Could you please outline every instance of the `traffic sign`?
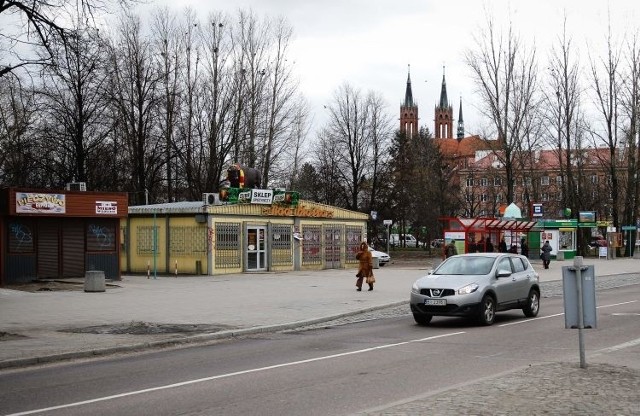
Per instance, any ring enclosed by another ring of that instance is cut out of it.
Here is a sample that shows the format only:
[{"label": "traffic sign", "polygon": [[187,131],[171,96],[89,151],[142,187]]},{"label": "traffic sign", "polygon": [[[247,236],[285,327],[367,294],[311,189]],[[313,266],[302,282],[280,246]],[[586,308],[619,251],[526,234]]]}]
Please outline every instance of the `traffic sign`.
[{"label": "traffic sign", "polygon": [[392,225],[393,221],[394,220],[386,219],[384,221],[383,219],[383,224],[387,226],[388,226]]},{"label": "traffic sign", "polygon": [[636,230],[636,226],[632,225],[625,225],[621,227],[622,231],[631,231]]}]

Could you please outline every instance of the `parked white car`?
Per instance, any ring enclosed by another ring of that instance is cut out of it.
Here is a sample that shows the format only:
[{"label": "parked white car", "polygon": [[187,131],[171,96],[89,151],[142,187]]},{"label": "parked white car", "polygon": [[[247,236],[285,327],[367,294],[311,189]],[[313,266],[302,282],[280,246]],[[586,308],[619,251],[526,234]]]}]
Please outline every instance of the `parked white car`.
[{"label": "parked white car", "polygon": [[[399,234],[390,234],[390,245],[396,247],[396,246],[413,247],[418,247],[418,241],[413,235],[409,234],[405,234],[400,238]],[[404,239],[404,244],[402,243]]]},{"label": "parked white car", "polygon": [[387,264],[390,260],[390,256],[386,253],[376,250],[369,246],[369,250],[374,258],[378,258],[378,262],[380,267],[381,267]]}]

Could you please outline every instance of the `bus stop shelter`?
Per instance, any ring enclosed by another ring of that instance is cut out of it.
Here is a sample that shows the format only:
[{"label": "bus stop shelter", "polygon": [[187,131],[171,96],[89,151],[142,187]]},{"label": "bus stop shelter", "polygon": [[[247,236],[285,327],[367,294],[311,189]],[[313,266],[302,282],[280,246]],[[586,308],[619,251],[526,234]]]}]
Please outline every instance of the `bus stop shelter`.
[{"label": "bus stop shelter", "polygon": [[536,225],[536,221],[529,221],[517,219],[503,218],[495,218],[481,217],[468,219],[455,217],[444,217],[439,219],[443,224],[445,243],[453,240],[456,245],[459,253],[467,253],[471,251],[474,246],[477,251],[487,252],[487,246],[490,251],[496,251],[500,240],[504,238],[508,248],[512,245],[517,245],[519,238],[524,236]]}]

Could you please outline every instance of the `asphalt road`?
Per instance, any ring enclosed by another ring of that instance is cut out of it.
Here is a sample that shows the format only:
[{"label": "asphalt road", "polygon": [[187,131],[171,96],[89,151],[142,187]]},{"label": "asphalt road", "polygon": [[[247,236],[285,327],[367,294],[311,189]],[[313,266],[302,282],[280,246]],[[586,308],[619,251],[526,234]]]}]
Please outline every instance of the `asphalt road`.
[{"label": "asphalt road", "polygon": [[[409,314],[333,326],[325,325],[308,330],[258,335],[202,346],[0,373],[0,414],[93,415],[216,415],[343,415],[361,412],[411,398],[439,392],[541,362],[575,361],[578,356],[577,330],[564,329],[562,298],[544,298],[540,315],[534,319],[526,319],[520,311],[500,312],[493,327],[479,327],[468,321],[456,318],[435,318],[429,327],[416,326]],[[640,327],[638,289],[634,286],[598,292],[598,329],[584,330],[588,361],[630,365],[640,368],[637,349],[623,347],[638,338]],[[452,414],[456,414],[454,406],[460,398],[451,397]]]}]

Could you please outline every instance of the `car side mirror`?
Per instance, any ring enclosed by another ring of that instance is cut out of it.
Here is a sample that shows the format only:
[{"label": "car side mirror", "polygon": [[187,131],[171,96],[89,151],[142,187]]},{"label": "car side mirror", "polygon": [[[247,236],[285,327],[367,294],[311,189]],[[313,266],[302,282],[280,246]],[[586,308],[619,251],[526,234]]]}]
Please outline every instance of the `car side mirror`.
[{"label": "car side mirror", "polygon": [[512,272],[506,269],[501,269],[503,270],[498,270],[498,271],[496,275],[497,278],[503,277],[507,277],[511,276]]}]

